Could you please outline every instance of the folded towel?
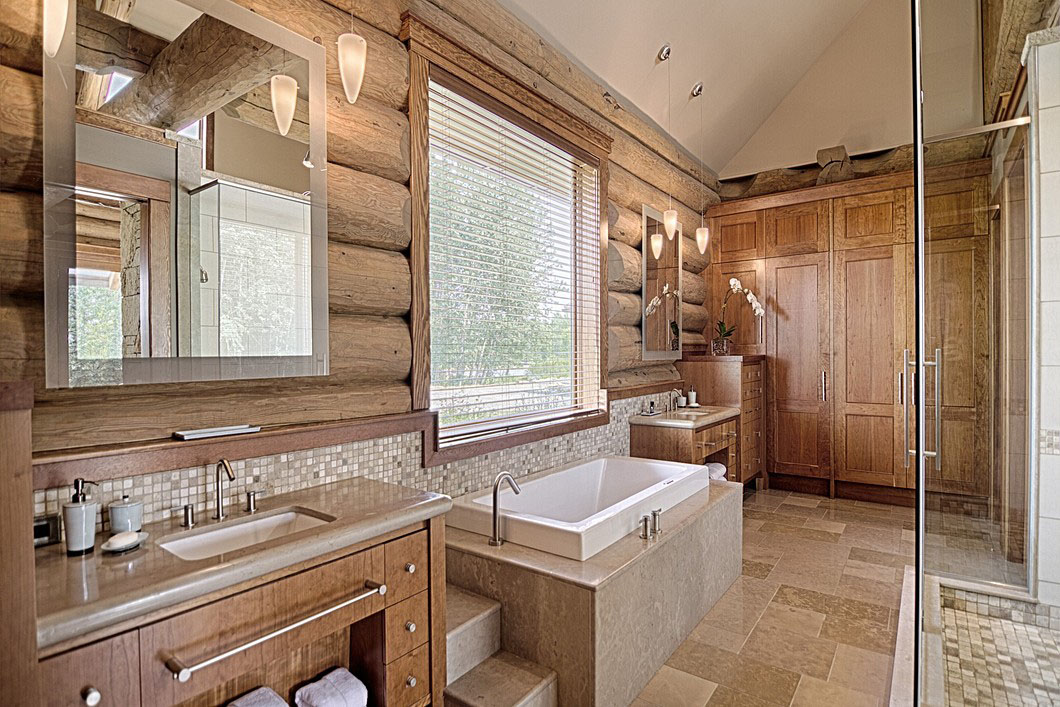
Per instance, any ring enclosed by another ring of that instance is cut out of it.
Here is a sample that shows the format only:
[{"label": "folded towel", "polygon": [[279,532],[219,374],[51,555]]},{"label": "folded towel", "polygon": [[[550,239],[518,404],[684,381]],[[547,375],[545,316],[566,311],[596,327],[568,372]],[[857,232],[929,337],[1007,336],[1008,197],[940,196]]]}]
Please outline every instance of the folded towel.
[{"label": "folded towel", "polygon": [[267,687],[260,687],[228,703],[228,707],[288,707],[288,703],[273,690]]},{"label": "folded towel", "polygon": [[721,480],[725,479],[727,471],[725,465],[719,463],[711,462],[706,465],[708,469],[708,478],[716,480]]},{"label": "folded towel", "polygon": [[295,704],[299,707],[366,707],[368,699],[368,691],[366,685],[344,668],[339,667],[334,669],[318,680],[299,689],[295,695]]}]

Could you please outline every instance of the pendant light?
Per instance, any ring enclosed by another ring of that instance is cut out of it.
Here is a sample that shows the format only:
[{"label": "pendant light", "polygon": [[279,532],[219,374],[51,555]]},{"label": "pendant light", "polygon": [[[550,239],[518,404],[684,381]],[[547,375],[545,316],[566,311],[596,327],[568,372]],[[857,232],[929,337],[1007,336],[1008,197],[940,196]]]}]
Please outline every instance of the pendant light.
[{"label": "pendant light", "polygon": [[[709,239],[710,235],[709,230],[705,223],[705,204],[701,201],[701,226],[696,229],[695,237],[697,248],[701,254],[705,254],[709,245]],[[692,89],[691,94],[693,98],[701,98],[703,90],[703,82],[699,81]],[[700,122],[701,134],[703,142],[702,148],[705,148],[705,136],[703,116],[703,102],[701,99],[700,104]],[[705,173],[705,165],[702,158],[703,149],[701,149],[699,157],[701,168],[701,173]]]},{"label": "pendant light", "polygon": [[[668,194],[669,204],[670,207],[663,214],[663,223],[667,238],[672,241],[677,230],[678,216],[678,212],[673,208],[672,197],[672,174],[670,175],[671,185],[671,193]],[[670,80],[671,76],[670,66],[668,62],[671,54],[671,48],[669,44],[665,44],[660,50],[658,54],[659,61],[667,62],[667,132],[671,135],[671,84]]]},{"label": "pendant light", "polygon": [[664,243],[663,234],[658,232],[652,234],[650,238],[651,250],[656,260],[659,260],[663,249]]},{"label": "pendant light", "polygon": [[57,54],[65,36],[69,6],[69,0],[45,0],[43,10],[43,49],[48,58],[54,58]]},{"label": "pendant light", "polygon": [[[270,81],[271,103],[277,127],[281,136],[286,136],[292,124],[298,97],[298,84],[294,78],[283,73],[272,76]],[[284,60],[281,71],[285,70],[286,52],[284,52]]]},{"label": "pendant light", "polygon": [[353,16],[351,11],[350,19],[351,31],[340,35],[337,40],[337,50],[339,71],[343,87],[348,103],[353,104],[357,101],[362,85],[366,66],[367,44],[363,37],[353,32]]}]

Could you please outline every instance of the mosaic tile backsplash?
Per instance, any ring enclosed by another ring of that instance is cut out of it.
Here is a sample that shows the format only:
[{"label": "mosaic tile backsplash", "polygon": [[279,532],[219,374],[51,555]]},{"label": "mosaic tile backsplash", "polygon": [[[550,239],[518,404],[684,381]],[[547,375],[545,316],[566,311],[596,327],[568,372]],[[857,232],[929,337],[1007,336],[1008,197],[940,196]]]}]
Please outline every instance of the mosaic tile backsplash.
[{"label": "mosaic tile backsplash", "polygon": [[[520,477],[598,455],[626,455],[629,451],[629,419],[654,401],[658,409],[666,405],[666,393],[612,402],[610,424],[431,468],[422,467],[421,434],[411,433],[231,462],[237,480],[225,483],[226,505],[241,504],[246,492],[254,490],[269,496],[355,477],[363,477],[455,496],[488,487],[499,470],[506,470]],[[124,495],[144,502],[144,524],[180,515],[184,504],[193,504],[197,518],[207,518],[214,501],[214,467],[209,465],[148,474],[101,482],[97,487],[89,487],[89,498],[100,503],[101,512],[96,524],[103,530],[106,505]],[[69,486],[35,491],[34,503],[36,515],[60,513],[62,504],[70,499],[73,489]]]}]

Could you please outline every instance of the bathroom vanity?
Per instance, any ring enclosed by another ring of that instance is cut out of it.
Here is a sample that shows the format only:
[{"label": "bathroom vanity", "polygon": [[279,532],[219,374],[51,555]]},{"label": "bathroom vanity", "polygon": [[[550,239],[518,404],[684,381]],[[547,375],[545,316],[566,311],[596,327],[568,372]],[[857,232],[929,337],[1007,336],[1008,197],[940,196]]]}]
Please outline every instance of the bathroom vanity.
[{"label": "bathroom vanity", "polygon": [[[452,506],[449,497],[358,478],[264,499],[254,515],[233,508],[228,519],[185,530],[174,520],[146,525],[151,537],[141,548],[123,555],[104,555],[99,548],[87,557],[67,557],[59,544],[36,551],[37,632],[42,705],[100,704],[118,705],[223,704],[263,684],[290,701],[296,689],[334,666],[346,667],[369,687],[370,703],[395,707],[441,703],[445,684],[444,513]],[[220,525],[232,529],[284,514],[309,516],[321,522],[286,535],[200,559],[185,559],[218,547],[209,536]]]}]

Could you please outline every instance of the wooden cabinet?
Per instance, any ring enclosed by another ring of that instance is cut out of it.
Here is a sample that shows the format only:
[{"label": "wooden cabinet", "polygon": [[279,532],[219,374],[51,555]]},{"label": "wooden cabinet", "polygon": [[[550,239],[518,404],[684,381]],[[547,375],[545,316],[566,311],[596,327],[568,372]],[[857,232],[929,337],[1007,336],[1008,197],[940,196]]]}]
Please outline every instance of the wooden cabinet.
[{"label": "wooden cabinet", "polygon": [[737,213],[711,218],[710,223],[712,236],[711,241],[712,263],[724,263],[752,259],[764,256],[766,251],[766,214],[762,211],[750,211],[743,213]]},{"label": "wooden cabinet", "polygon": [[907,188],[896,188],[883,191],[859,194],[837,198],[832,201],[833,223],[833,243],[836,250],[898,244],[910,241],[911,223],[910,199]]},{"label": "wooden cabinet", "polygon": [[902,245],[839,251],[835,252],[833,306],[835,370],[833,390],[825,389],[825,396],[833,397],[835,454],[835,480],[902,487],[905,477],[905,434],[899,373],[902,369],[907,330],[906,271],[906,250],[912,246]]},{"label": "wooden cabinet", "polygon": [[730,419],[697,429],[631,424],[630,437],[630,456],[698,464],[713,462],[724,464],[727,470],[726,478],[731,481],[741,481],[738,450],[740,428],[737,419]]},{"label": "wooden cabinet", "polygon": [[84,705],[92,692],[98,693],[100,700],[99,704],[117,707],[127,707],[140,704],[140,655],[137,631],[133,630],[84,647],[80,649],[43,660],[39,665],[42,686],[40,704],[50,707],[60,707]]},{"label": "wooden cabinet", "polygon": [[[729,281],[733,278],[739,279],[743,285],[762,297],[765,289],[765,272],[764,261],[760,259],[718,265],[711,268],[711,296],[712,306],[710,330],[714,330],[717,318],[726,295],[730,291]],[[749,355],[764,354],[764,333],[762,320],[755,317],[751,306],[743,296],[734,295],[729,300],[725,318],[727,325],[737,327],[731,339],[731,353],[735,355]]]},{"label": "wooden cabinet", "polygon": [[739,408],[740,412],[734,437],[733,456],[727,463],[729,480],[745,482],[762,477],[765,469],[765,388],[767,372],[763,356],[696,356],[674,363],[687,386],[695,385],[703,404]]},{"label": "wooden cabinet", "polygon": [[771,257],[795,255],[828,251],[831,237],[831,201],[827,199],[776,207],[766,211],[766,256]]},{"label": "wooden cabinet", "polygon": [[[268,686],[290,702],[297,688],[335,666],[347,667],[368,685],[371,703],[387,707],[413,707],[441,701],[445,673],[443,520],[435,518],[411,532],[339,558],[203,603],[199,599],[186,611],[178,607],[167,616],[121,634],[40,661],[44,705],[78,705],[88,689],[99,690],[104,705],[220,705],[260,686]],[[193,671],[185,683],[174,679],[173,668],[194,666],[272,633],[276,635]],[[373,582],[386,582],[386,595],[375,593],[340,606],[366,592]]]},{"label": "wooden cabinet", "polygon": [[929,177],[925,185],[925,240],[936,240],[963,237],[988,235],[989,229],[990,212],[987,207],[989,183],[987,175],[964,178],[936,180]]},{"label": "wooden cabinet", "polygon": [[831,477],[832,411],[827,396],[828,380],[832,377],[829,260],[828,252],[768,259],[768,284],[766,324],[770,398],[768,419],[770,471],[826,479]]}]

